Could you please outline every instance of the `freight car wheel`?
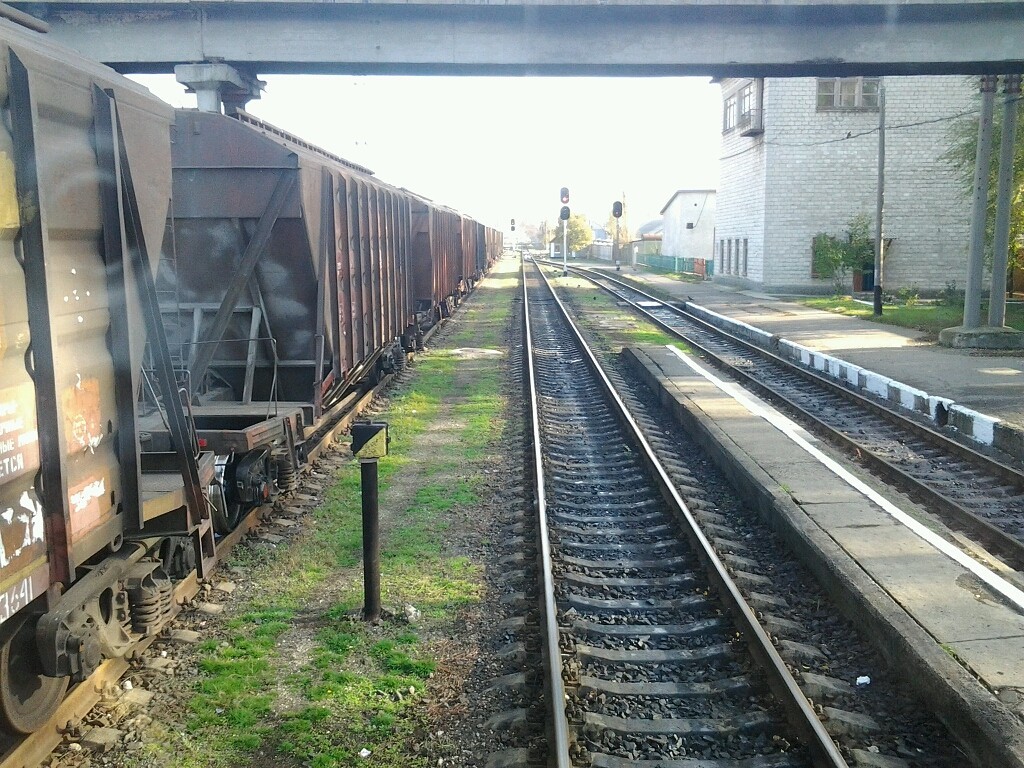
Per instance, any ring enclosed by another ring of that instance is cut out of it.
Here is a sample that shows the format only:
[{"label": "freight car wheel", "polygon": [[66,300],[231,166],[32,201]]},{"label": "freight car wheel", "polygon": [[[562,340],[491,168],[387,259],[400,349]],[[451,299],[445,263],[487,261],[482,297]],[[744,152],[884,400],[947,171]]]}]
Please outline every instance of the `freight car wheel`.
[{"label": "freight car wheel", "polygon": [[219,535],[223,536],[232,532],[244,518],[248,508],[237,502],[228,502],[222,486],[218,484],[212,484],[209,489],[209,496],[212,503],[211,515],[214,531]]},{"label": "freight car wheel", "polygon": [[23,734],[30,734],[44,725],[56,711],[67,692],[69,681],[66,677],[58,678],[48,677],[42,674],[37,649],[36,631],[37,618],[33,616],[11,618],[0,630],[2,634],[0,653],[0,719],[9,730]]}]

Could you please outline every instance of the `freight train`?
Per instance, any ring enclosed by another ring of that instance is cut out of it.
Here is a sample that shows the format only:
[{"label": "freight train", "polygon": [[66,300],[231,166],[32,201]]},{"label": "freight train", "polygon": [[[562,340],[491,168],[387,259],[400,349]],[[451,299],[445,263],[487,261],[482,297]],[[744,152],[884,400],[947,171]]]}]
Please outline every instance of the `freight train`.
[{"label": "freight train", "polygon": [[218,539],[255,508],[290,486],[358,388],[403,364],[428,327],[449,312],[501,252],[501,234],[417,195],[381,182],[364,169],[250,117],[174,110],[134,83],[12,23],[0,20],[0,339],[0,719],[6,734],[31,733],[50,719],[70,685],[86,678],[105,659],[126,654],[140,639],[159,630],[173,612],[174,581],[213,567]]}]

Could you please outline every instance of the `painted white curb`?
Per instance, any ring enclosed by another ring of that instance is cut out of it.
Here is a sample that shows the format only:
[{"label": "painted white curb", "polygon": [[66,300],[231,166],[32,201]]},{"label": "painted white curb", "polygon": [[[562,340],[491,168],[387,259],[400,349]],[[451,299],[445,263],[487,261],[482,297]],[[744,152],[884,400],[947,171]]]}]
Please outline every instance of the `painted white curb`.
[{"label": "painted white curb", "polygon": [[685,302],[684,306],[688,311],[715,326],[747,340],[762,348],[844,383],[855,391],[871,394],[901,409],[925,416],[937,426],[947,426],[957,430],[983,445],[995,445],[1024,460],[1024,430],[999,419],[959,405],[949,398],[937,396],[835,357],[769,333],[764,330],[713,311],[692,302]]}]

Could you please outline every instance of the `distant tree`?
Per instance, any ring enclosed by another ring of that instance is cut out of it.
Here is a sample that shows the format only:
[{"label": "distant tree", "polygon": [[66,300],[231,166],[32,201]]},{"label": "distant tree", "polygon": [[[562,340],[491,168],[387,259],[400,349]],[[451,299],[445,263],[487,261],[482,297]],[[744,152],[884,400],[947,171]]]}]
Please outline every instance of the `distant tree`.
[{"label": "distant tree", "polygon": [[[586,217],[580,214],[572,214],[568,222],[560,221],[561,225],[569,224],[566,231],[567,245],[568,252],[580,252],[593,242],[593,232]],[[562,230],[560,226],[556,234],[560,238],[562,234]]]},{"label": "distant tree", "polygon": [[546,249],[552,235],[548,230],[545,222],[538,224],[523,224],[523,230],[527,238],[529,238],[531,245],[538,248]]},{"label": "distant tree", "polygon": [[[1009,264],[1019,268],[1024,267],[1024,177],[1024,101],[1017,100],[1017,129],[1014,147],[1014,181],[1011,189],[1010,244]],[[950,146],[943,157],[956,171],[962,183],[965,195],[970,198],[973,194],[974,176],[977,147],[978,117],[976,112],[953,123],[949,131]],[[993,125],[993,140],[989,172],[989,194],[987,208],[986,241],[991,243],[994,231],[999,160],[1002,130],[1003,99],[1001,92],[997,94]],[[980,103],[980,96],[976,95],[975,100]],[[991,252],[987,252],[986,257],[991,259]]]},{"label": "distant tree", "polygon": [[[627,221],[624,216],[618,220],[619,226],[619,236],[617,242],[620,251],[630,240],[630,235]],[[610,240],[616,243],[616,218],[610,214],[605,227]]]}]

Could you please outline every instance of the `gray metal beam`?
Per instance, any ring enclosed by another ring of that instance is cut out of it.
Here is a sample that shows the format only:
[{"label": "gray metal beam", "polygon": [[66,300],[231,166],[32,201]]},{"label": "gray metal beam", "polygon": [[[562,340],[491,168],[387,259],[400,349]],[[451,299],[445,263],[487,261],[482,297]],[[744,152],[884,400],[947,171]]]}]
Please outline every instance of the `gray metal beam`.
[{"label": "gray metal beam", "polygon": [[1024,0],[899,2],[867,0],[855,2],[715,0],[552,3],[545,0],[497,4],[433,1],[428,3],[267,1],[247,0],[216,4],[136,0],[105,3],[81,0],[56,3],[12,3],[50,23],[53,37],[124,72],[171,72],[175,63],[222,60],[260,73],[599,75],[821,76],[888,74],[991,74],[1024,71]]}]

